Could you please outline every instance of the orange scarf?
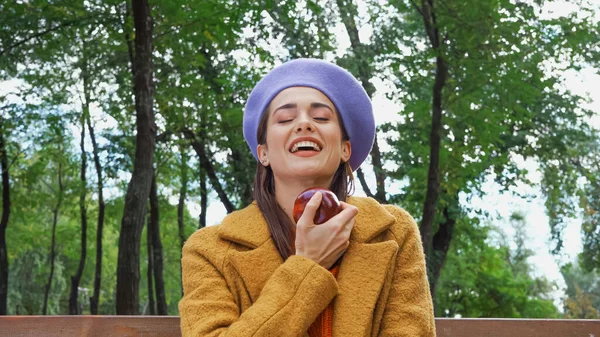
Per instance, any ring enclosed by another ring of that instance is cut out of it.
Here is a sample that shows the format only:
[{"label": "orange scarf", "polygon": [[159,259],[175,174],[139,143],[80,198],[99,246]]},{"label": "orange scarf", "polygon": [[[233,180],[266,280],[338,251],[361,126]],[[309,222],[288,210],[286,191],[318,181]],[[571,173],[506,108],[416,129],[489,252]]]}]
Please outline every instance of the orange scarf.
[{"label": "orange scarf", "polygon": [[[333,301],[331,301],[327,307],[317,318],[310,327],[308,331],[310,337],[332,337],[333,310]],[[338,272],[339,268],[339,264],[337,262],[330,271],[336,279]]]}]

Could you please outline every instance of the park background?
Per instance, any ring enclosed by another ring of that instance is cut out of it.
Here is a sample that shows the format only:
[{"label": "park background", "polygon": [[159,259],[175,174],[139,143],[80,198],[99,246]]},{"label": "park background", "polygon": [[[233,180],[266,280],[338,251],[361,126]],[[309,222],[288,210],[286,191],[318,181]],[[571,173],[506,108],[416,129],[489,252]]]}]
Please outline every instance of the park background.
[{"label": "park background", "polygon": [[[152,1],[147,8],[122,1],[0,1],[0,157],[2,168],[2,220],[0,224],[0,314],[178,314],[177,303],[181,297],[180,258],[182,243],[195,229],[216,224],[228,213],[249,204],[255,163],[241,135],[242,108],[252,87],[271,67],[296,57],[324,58],[351,70],[373,99],[378,130],[377,144],[367,162],[356,174],[356,193],[407,208],[422,228],[437,317],[543,317],[600,318],[600,183],[599,30],[599,1],[350,1]],[[135,75],[153,74],[154,86],[135,85]],[[142,129],[145,141],[139,141],[141,121],[156,123],[156,138],[150,128]],[[134,23],[135,16],[153,20],[142,33]],[[147,105],[134,103],[143,92],[152,94]],[[125,196],[144,195],[141,202]]]}]

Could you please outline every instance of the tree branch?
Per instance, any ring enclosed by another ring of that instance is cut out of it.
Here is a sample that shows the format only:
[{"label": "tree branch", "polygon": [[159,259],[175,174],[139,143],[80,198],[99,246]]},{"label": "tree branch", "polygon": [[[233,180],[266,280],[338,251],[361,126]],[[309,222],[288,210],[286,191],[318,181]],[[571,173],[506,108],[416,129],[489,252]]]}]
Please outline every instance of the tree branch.
[{"label": "tree branch", "polygon": [[166,130],[166,131],[156,136],[156,142],[159,143],[167,142],[171,137],[173,135],[173,131],[169,130]]},{"label": "tree branch", "polygon": [[47,34],[65,27],[70,26],[77,22],[79,22],[79,20],[72,20],[63,23],[57,26],[49,28],[43,31],[36,33],[25,38],[15,43],[0,51],[0,56],[1,56],[7,52],[24,44],[29,41],[38,37],[40,37]]},{"label": "tree branch", "polygon": [[368,197],[375,198],[374,194],[371,191],[368,186],[363,173],[362,168],[359,168],[356,172],[361,185],[365,193]]},{"label": "tree branch", "polygon": [[178,25],[175,25],[170,27],[165,31],[161,33],[155,34],[155,35],[154,39],[157,40],[167,35],[177,31],[179,29],[191,26],[192,25],[199,22],[205,18],[199,19],[177,26]]},{"label": "tree branch", "polygon": [[[87,21],[88,19],[92,19],[97,18],[97,13],[92,16],[87,16],[72,20],[66,21],[58,25],[36,33],[26,37],[25,38],[10,45],[4,49],[0,50],[0,56],[2,56],[6,53],[12,50],[21,46],[29,41],[64,28]],[[99,20],[95,23],[111,23],[109,22],[114,21],[109,18],[106,18],[106,20]]]},{"label": "tree branch", "polygon": [[411,3],[414,7],[419,13],[424,19],[425,17],[425,16],[422,11],[419,7],[414,0],[410,0]]},{"label": "tree branch", "polygon": [[206,153],[204,145],[201,141],[198,140],[194,132],[188,129],[183,129],[182,132],[187,139],[191,141],[191,145],[199,157],[200,162],[202,166],[205,170],[211,183],[215,189],[221,201],[225,207],[228,213],[234,212],[235,208],[233,204],[232,204],[224,190],[215,172],[213,164],[210,161]]}]

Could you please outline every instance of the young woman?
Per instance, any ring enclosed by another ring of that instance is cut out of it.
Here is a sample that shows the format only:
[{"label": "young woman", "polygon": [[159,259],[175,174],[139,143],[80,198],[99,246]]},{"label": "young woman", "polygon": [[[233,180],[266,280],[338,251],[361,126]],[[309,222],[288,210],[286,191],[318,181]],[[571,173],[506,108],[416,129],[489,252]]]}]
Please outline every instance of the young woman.
[{"label": "young woman", "polygon": [[[369,155],[375,136],[375,127],[370,99],[358,81],[346,70],[322,60],[296,59],[275,68],[260,81],[252,91],[244,111],[244,136],[257,162],[253,203],[244,209],[229,214],[220,225],[208,227],[194,233],[185,244],[182,257],[184,296],[179,304],[182,336],[435,336],[435,324],[421,241],[416,223],[407,212],[395,206],[382,205],[373,199],[348,196],[353,187],[353,173]],[[296,224],[292,214],[295,198],[309,187],[321,187],[332,190],[341,201],[341,212],[323,224],[315,225],[313,219],[323,195],[316,192]]]}]

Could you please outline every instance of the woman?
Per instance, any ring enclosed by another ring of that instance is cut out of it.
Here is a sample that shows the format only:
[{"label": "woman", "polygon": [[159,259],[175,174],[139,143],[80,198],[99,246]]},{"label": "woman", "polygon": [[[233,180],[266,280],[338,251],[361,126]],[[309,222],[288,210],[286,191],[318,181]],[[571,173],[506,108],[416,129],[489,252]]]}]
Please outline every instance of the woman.
[{"label": "woman", "polygon": [[[205,228],[194,233],[185,244],[182,260],[184,295],[179,304],[182,336],[435,336],[435,325],[420,236],[415,222],[410,215],[398,207],[380,204],[373,199],[347,196],[353,185],[352,173],[367,157],[375,138],[375,126],[370,99],[360,84],[349,72],[328,62],[310,59],[297,59],[275,68],[258,83],[249,97],[244,113],[244,137],[258,162],[254,186],[255,201],[245,209],[229,214],[220,225]],[[332,190],[341,201],[342,211],[321,225],[315,225],[312,220],[322,198],[321,193],[315,193],[296,225],[292,219],[293,205],[297,195],[309,187],[323,187]]]}]

